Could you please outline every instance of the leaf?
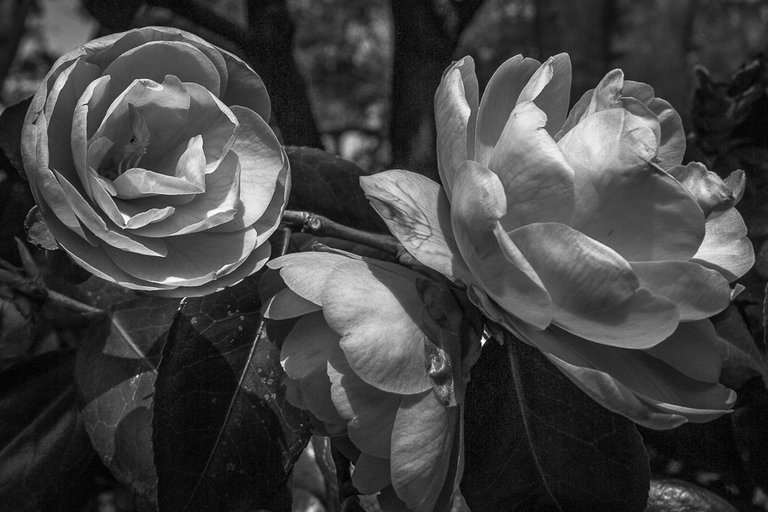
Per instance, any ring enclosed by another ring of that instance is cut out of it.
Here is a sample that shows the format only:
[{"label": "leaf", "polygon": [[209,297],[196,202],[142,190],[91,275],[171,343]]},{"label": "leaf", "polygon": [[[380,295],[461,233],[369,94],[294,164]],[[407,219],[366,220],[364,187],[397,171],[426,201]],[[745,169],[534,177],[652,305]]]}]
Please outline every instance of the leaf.
[{"label": "leaf", "polygon": [[133,487],[142,498],[150,502],[156,502],[157,476],[154,466],[152,440],[152,402],[160,352],[179,305],[179,300],[145,296],[94,278],[81,287],[91,304],[108,309],[107,334],[97,335],[82,344],[77,356],[76,376],[82,403],[82,414],[88,434],[101,459],[118,480]]},{"label": "leaf", "polygon": [[[31,102],[32,98],[30,97],[6,108],[0,115],[0,149],[9,163],[13,166],[20,175],[24,177],[23,165],[21,157],[21,134],[24,118]],[[1,161],[0,167],[5,167]]]},{"label": "leaf", "polygon": [[760,376],[768,387],[768,375],[765,357],[760,352],[739,310],[734,304],[713,318],[713,323],[719,336],[717,350],[723,361],[723,367],[720,382],[738,392],[742,385],[750,379],[756,376]]},{"label": "leaf", "polygon": [[2,510],[25,511],[36,511],[57,500],[67,489],[79,474],[87,468],[94,454],[78,411],[77,396],[72,374],[74,365],[74,350],[67,349],[48,353],[19,362],[0,373],[0,501]]},{"label": "leaf", "polygon": [[651,483],[646,512],[736,512],[738,510],[717,494],[691,483],[675,479],[653,479]]},{"label": "leaf", "polygon": [[604,409],[581,392],[534,348],[508,336],[509,345],[507,349],[492,340],[485,344],[478,363],[473,367],[466,397],[465,422],[465,471],[461,489],[471,510],[493,511],[574,510],[643,510],[646,502],[649,477],[648,461],[641,438],[631,422]]},{"label": "leaf", "polygon": [[154,429],[155,462],[158,473],[159,511],[255,510],[263,508],[273,511],[290,510],[290,500],[286,484],[292,468],[309,438],[306,415],[286,402],[281,384],[282,374],[278,350],[261,322],[256,278],[250,278],[235,286],[209,296],[185,300],[175,320],[164,348],[156,382],[153,425]]},{"label": "leaf", "polygon": [[388,233],[386,226],[369,204],[359,184],[359,177],[368,175],[355,164],[318,149],[303,147],[285,147],[291,166],[291,192],[287,209],[308,211],[325,216],[337,222],[355,228],[382,233]]}]

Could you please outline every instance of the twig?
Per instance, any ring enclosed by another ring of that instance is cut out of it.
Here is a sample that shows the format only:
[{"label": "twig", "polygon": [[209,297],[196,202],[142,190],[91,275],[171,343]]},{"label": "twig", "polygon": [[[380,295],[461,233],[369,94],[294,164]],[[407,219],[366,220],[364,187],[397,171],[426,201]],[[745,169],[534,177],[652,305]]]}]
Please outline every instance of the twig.
[{"label": "twig", "polygon": [[303,231],[322,236],[334,237],[349,241],[358,243],[387,252],[397,258],[402,263],[406,258],[407,253],[401,244],[392,236],[363,231],[340,224],[325,217],[311,212],[286,210],[283,215],[283,222],[295,226],[300,227]]}]

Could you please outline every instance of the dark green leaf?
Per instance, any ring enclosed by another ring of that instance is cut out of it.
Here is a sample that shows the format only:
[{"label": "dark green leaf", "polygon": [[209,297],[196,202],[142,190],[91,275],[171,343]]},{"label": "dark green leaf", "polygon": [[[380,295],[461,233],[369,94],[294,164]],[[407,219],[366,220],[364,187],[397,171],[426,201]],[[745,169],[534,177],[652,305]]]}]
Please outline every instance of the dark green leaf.
[{"label": "dark green leaf", "polygon": [[[6,108],[0,115],[0,149],[7,160],[20,175],[24,175],[22,159],[21,158],[21,133],[24,119],[32,98],[30,97]],[[0,167],[4,167],[1,161]]]},{"label": "dark green leaf", "polygon": [[13,512],[36,511],[56,500],[88,465],[94,454],[78,411],[77,394],[73,378],[74,350],[59,350],[19,362],[0,372],[0,508]]},{"label": "dark green leaf", "polygon": [[736,512],[738,510],[721,497],[694,484],[680,480],[672,479],[653,479],[651,483],[646,512]]},{"label": "dark green leaf", "polygon": [[304,147],[285,147],[291,166],[292,184],[288,207],[292,210],[304,210],[325,216],[339,223],[360,229],[388,234],[385,224],[369,204],[359,184],[359,178],[367,174],[353,163],[342,159],[322,150]]},{"label": "dark green leaf", "polygon": [[267,335],[260,318],[260,304],[257,288],[257,277],[210,296],[185,300],[175,320],[163,352],[156,382],[153,425],[154,429],[155,462],[158,473],[158,495],[160,511],[256,510],[262,508],[273,511],[291,510],[286,484],[292,467],[309,438],[304,414],[285,401],[281,387],[282,371],[279,360],[279,350]]},{"label": "dark green leaf", "polygon": [[488,512],[559,510],[621,511],[643,510],[646,502],[649,478],[648,461],[640,436],[631,422],[602,408],[579,390],[534,348],[508,336],[509,346],[504,348],[492,340],[485,344],[479,362],[473,367],[466,395],[465,428],[466,467],[461,487],[470,509]]},{"label": "dark green leaf", "polygon": [[161,350],[179,303],[179,299],[168,299],[141,295],[94,278],[82,287],[90,303],[106,309],[108,314],[104,332],[94,336],[82,344],[77,356],[76,376],[82,403],[82,415],[91,441],[105,464],[117,479],[132,486],[145,500],[156,501],[157,477],[153,461],[152,434],[152,403],[156,374]]}]

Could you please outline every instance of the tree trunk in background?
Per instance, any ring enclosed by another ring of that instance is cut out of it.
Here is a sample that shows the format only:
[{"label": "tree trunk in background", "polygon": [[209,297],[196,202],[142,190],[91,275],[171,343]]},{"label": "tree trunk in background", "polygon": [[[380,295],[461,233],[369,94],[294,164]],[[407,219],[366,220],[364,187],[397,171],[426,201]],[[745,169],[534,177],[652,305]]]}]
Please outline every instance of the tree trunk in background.
[{"label": "tree trunk in background", "polygon": [[392,167],[408,169],[438,180],[435,152],[435,138],[433,97],[444,71],[452,60],[459,36],[483,2],[482,0],[467,0],[454,2],[454,28],[436,10],[434,0],[391,0],[394,44],[391,123],[390,128],[390,139],[392,147]]},{"label": "tree trunk in background", "polygon": [[25,23],[26,17],[32,3],[32,0],[0,0],[0,86],[4,83],[17,52],[20,41],[25,29]]}]

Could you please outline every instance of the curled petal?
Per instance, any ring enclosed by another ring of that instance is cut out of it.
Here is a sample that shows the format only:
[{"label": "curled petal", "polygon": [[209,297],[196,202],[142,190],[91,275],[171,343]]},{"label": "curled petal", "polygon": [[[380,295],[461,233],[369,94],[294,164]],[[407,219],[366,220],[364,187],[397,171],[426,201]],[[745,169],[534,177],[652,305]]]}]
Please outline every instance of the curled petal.
[{"label": "curled petal", "polygon": [[707,221],[705,236],[697,252],[693,255],[692,260],[722,273],[729,281],[733,281],[747,272],[755,262],[755,256],[753,247],[747,236],[747,228],[740,214],[735,208],[731,208],[722,214]]},{"label": "curled petal", "polygon": [[435,115],[437,138],[437,159],[439,174],[448,198],[450,199],[453,183],[460,164],[465,160],[474,158],[474,141],[475,123],[478,107],[478,86],[474,68],[474,60],[470,57],[465,57],[447,69],[435,94]]},{"label": "curled petal", "polygon": [[684,166],[680,165],[667,170],[670,175],[683,185],[696,200],[706,218],[715,213],[721,213],[734,205],[736,200],[729,187],[717,174],[707,170],[706,166],[698,162],[692,162]]},{"label": "curled petal", "polygon": [[329,328],[321,312],[316,312],[302,317],[298,320],[293,328],[284,339],[280,354],[280,362],[289,378],[299,380],[319,368],[325,371],[328,357],[333,349],[338,345],[339,335]]}]

